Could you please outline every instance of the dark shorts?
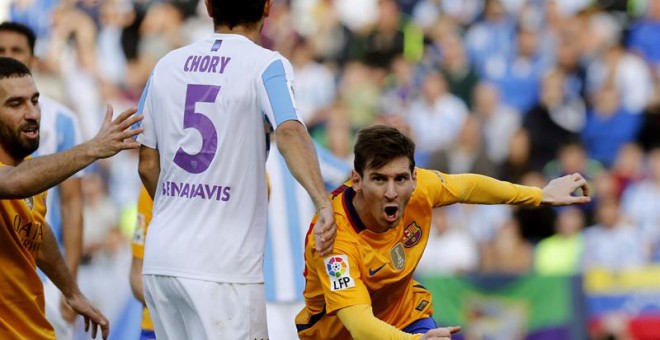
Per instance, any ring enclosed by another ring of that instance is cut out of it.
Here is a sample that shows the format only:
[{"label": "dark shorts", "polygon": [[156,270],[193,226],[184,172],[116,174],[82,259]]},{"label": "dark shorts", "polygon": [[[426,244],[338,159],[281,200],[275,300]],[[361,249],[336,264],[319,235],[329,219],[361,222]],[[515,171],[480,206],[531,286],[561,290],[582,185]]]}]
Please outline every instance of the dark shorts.
[{"label": "dark shorts", "polygon": [[411,334],[424,334],[432,329],[437,328],[437,324],[431,316],[427,318],[421,319],[414,322],[403,329],[403,332]]},{"label": "dark shorts", "polygon": [[140,335],[140,340],[155,340],[156,338],[155,332],[152,330],[146,330],[142,329]]}]

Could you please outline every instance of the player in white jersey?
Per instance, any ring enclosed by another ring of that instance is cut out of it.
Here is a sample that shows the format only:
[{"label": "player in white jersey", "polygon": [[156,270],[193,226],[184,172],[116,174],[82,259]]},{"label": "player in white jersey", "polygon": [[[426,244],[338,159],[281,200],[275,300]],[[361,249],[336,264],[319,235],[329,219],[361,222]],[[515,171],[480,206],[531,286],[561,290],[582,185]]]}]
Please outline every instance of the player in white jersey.
[{"label": "player in white jersey", "polygon": [[[268,331],[271,339],[294,339],[298,337],[294,318],[304,306],[303,294],[305,282],[304,273],[304,240],[314,213],[314,206],[304,189],[291,174],[283,157],[277,151],[277,143],[273,143],[266,165],[270,187],[268,222],[264,267],[267,310]],[[346,161],[338,158],[319,145],[315,144],[325,188],[330,191],[344,183],[350,176],[352,165]]]},{"label": "player in white jersey", "polygon": [[316,238],[322,241],[317,250],[325,254],[331,249],[336,229],[328,195],[323,185],[313,144],[297,113],[292,92],[293,77],[291,63],[278,53],[262,48],[255,43],[272,4],[270,0],[246,0],[242,1],[208,0],[206,4],[215,26],[215,33],[204,40],[168,53],[155,67],[141,98],[139,111],[144,114],[144,132],[138,138],[141,143],[139,169],[143,183],[154,199],[153,217],[147,237],[143,267],[145,299],[153,318],[157,339],[259,339],[268,337],[267,332],[263,278],[263,262],[268,206],[265,167],[268,144],[263,122],[274,128],[280,150],[296,179],[305,187],[321,216],[321,226],[314,231]]},{"label": "player in white jersey", "polygon": [[[49,191],[46,203],[48,207],[46,218],[60,247],[64,253],[66,262],[74,278],[81,258],[82,244],[82,196],[81,181],[79,175],[74,175]],[[47,155],[67,150],[82,142],[77,117],[65,106],[54,100],[41,95],[39,101],[41,112],[39,149],[32,156]],[[0,55],[17,59],[29,67],[34,63],[34,48],[36,36],[30,28],[19,23],[5,22],[0,25]],[[73,339],[73,321],[76,314],[62,302],[63,298],[61,293],[53,283],[40,273],[44,286],[47,318],[54,327],[58,339]]]}]

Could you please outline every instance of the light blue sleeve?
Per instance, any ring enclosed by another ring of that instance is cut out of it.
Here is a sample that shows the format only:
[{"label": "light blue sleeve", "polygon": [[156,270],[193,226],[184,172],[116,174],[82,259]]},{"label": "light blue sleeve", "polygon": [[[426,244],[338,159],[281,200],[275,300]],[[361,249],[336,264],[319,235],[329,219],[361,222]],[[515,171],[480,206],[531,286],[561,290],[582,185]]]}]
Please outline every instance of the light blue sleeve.
[{"label": "light blue sleeve", "polygon": [[296,108],[294,104],[293,93],[283,62],[280,58],[270,64],[264,71],[262,75],[262,79],[270,107],[268,111],[272,112],[276,126],[287,120],[299,120]]}]

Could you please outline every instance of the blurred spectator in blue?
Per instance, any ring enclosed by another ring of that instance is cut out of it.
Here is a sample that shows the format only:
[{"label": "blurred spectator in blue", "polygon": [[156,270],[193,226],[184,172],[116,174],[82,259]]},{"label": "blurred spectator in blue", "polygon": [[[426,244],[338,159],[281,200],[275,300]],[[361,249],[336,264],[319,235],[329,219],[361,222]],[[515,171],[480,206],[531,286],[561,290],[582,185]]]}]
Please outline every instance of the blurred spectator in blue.
[{"label": "blurred spectator in blue", "polygon": [[652,254],[655,254],[656,260],[660,260],[660,219],[660,147],[656,147],[649,152],[648,163],[648,178],[629,187],[623,192],[622,207],[624,214],[640,227],[645,240]]},{"label": "blurred spectator in blue", "polygon": [[[587,69],[587,82],[589,92],[594,93],[607,84],[612,83],[615,87],[619,96],[621,106],[627,111],[633,114],[638,114],[642,112],[649,102],[654,90],[651,71],[643,59],[625,50],[618,42],[619,34],[617,33],[603,44],[603,51],[596,59],[592,61]],[[595,102],[591,105],[598,105]]]},{"label": "blurred spectator in blue", "polygon": [[482,8],[484,4],[482,0],[422,0],[417,2],[413,10],[412,15],[416,23],[426,31],[435,23],[445,17],[462,26],[467,26],[472,23],[483,10]]},{"label": "blurred spectator in blue", "polygon": [[613,84],[605,84],[596,94],[594,100],[594,106],[587,116],[587,122],[582,133],[582,139],[590,157],[595,159],[602,163],[605,167],[611,167],[619,150],[625,144],[634,141],[640,128],[641,119],[641,115],[631,113],[620,104],[619,95],[616,88]]},{"label": "blurred spectator in blue", "polygon": [[628,37],[628,48],[632,51],[637,53],[643,57],[657,72],[660,65],[660,0],[649,0],[646,4],[645,16],[637,20],[630,29]]},{"label": "blurred spectator in blue", "polygon": [[508,54],[496,54],[486,59],[480,70],[484,78],[493,83],[499,88],[502,96],[503,102],[524,114],[530,110],[538,100],[539,84],[543,74],[549,67],[548,61],[538,50],[539,38],[538,32],[531,27],[520,25],[516,33],[516,48]]},{"label": "blurred spectator in blue", "polygon": [[564,73],[559,70],[553,70],[546,74],[542,81],[540,100],[526,115],[522,124],[529,132],[531,141],[530,162],[533,169],[540,172],[546,164],[557,156],[560,146],[578,137],[577,133],[583,128],[585,120],[585,105],[579,98],[567,98],[565,94],[566,79]]},{"label": "blurred spectator in blue", "polygon": [[614,198],[599,200],[597,211],[597,224],[587,228],[584,234],[585,244],[583,265],[585,270],[598,268],[617,271],[639,267],[646,262],[644,249],[642,235],[638,230],[635,225],[628,222],[620,212],[619,202]]},{"label": "blurred spectator in blue", "polygon": [[565,207],[558,209],[557,218],[555,224],[555,234],[540,241],[536,247],[535,256],[535,271],[543,275],[573,275],[579,273],[581,269],[580,264],[584,249],[584,239],[582,234],[582,230],[585,225],[585,219],[581,210],[576,207]]},{"label": "blurred spectator in blue", "polygon": [[35,56],[43,57],[46,49],[47,41],[51,34],[53,23],[52,15],[55,9],[59,4],[61,0],[18,0],[10,2],[10,17],[11,21],[15,21],[27,25],[34,31],[37,36],[37,44],[35,47]]},{"label": "blurred spectator in blue", "polygon": [[498,166],[504,162],[509,152],[509,145],[515,133],[521,126],[522,120],[519,114],[509,107],[501,103],[498,89],[492,84],[485,82],[481,82],[475,87],[473,96],[474,100],[472,111],[481,122],[486,152],[489,159]]},{"label": "blurred spectator in blue", "polygon": [[467,31],[465,38],[468,54],[473,63],[480,69],[488,58],[494,55],[509,55],[513,47],[512,45],[515,37],[515,21],[507,14],[505,9],[500,0],[486,0],[484,6],[484,10],[480,20]]}]

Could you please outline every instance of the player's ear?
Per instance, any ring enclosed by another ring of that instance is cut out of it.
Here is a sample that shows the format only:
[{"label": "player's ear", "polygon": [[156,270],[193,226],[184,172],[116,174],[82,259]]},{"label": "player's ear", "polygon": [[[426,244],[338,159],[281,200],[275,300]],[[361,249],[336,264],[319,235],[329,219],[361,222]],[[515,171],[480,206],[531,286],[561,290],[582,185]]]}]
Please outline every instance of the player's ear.
[{"label": "player's ear", "polygon": [[357,192],[361,191],[361,178],[359,174],[354,170],[352,170],[351,176],[352,188]]},{"label": "player's ear", "polygon": [[412,173],[412,177],[413,187],[413,191],[416,187],[417,181],[417,168],[414,168]]},{"label": "player's ear", "polygon": [[264,12],[263,16],[264,18],[269,16],[270,10],[272,6],[272,0],[266,0],[265,4],[264,5]]}]

